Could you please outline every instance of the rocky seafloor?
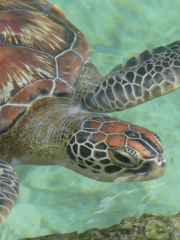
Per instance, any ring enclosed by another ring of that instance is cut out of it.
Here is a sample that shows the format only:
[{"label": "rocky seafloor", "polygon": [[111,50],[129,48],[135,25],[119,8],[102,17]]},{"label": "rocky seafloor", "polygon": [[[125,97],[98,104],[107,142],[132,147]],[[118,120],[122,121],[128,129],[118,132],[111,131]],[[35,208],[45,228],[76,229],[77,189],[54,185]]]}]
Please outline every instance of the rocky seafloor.
[{"label": "rocky seafloor", "polygon": [[104,228],[98,229],[95,228],[87,230],[83,233],[73,232],[65,234],[56,234],[48,235],[34,238],[30,238],[18,239],[21,240],[150,240],[180,240],[180,211],[178,214],[168,217],[163,216],[155,214],[149,214],[151,213],[144,214],[138,218],[134,217],[127,217],[123,219],[120,223],[112,226],[108,228]]}]

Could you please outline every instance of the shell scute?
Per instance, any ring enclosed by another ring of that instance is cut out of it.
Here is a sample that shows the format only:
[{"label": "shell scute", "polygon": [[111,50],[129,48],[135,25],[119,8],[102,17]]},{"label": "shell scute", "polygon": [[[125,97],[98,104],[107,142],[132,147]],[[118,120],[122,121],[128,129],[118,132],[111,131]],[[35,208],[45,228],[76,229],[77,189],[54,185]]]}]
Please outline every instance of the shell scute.
[{"label": "shell scute", "polygon": [[53,82],[52,80],[48,80],[44,79],[44,80],[37,81],[29,85],[28,85],[16,94],[9,102],[11,104],[28,104],[30,103],[39,97],[45,96],[50,94],[51,90],[53,87]]},{"label": "shell scute", "polygon": [[80,72],[83,65],[83,61],[81,57],[76,53],[71,51],[68,51],[58,58],[57,57],[58,71],[58,76],[62,79],[68,82],[71,86],[76,87],[78,80],[79,76],[79,72]]},{"label": "shell scute", "polygon": [[46,52],[54,56],[66,49],[69,49],[74,38],[74,33],[69,29],[58,19],[56,23],[52,19],[42,12],[37,11],[21,10],[17,11],[16,9],[11,11],[5,11],[1,12],[0,17],[0,38],[1,42],[15,45],[28,47],[42,51]]},{"label": "shell scute", "polygon": [[[56,16],[61,19],[62,19],[64,23],[68,26],[81,37],[85,40],[85,38],[84,34],[76,27],[72,24],[66,16],[61,10],[61,9],[56,6],[57,5],[51,4],[47,4],[49,5],[44,6],[44,10],[45,9],[49,12],[55,16]],[[87,46],[88,48],[89,50],[89,46]],[[83,41],[85,42],[87,41]]]},{"label": "shell scute", "polygon": [[67,83],[60,80],[61,79],[56,79],[55,83],[55,87],[53,92],[53,96],[60,97],[68,97],[68,98],[72,97],[72,96],[74,92]]},{"label": "shell scute", "polygon": [[14,47],[10,45],[6,45],[0,44],[0,106],[8,102],[14,95],[24,87],[28,85],[37,80],[41,79],[46,78],[46,79],[55,77],[55,63],[53,58],[41,52],[37,52],[34,50],[26,48],[26,49],[22,48]]},{"label": "shell scute", "polygon": [[40,9],[38,8],[40,7],[33,3],[45,4],[46,3],[47,5],[47,1],[43,0],[36,0],[29,2],[31,1],[25,0],[1,0],[0,3],[0,10],[17,10],[22,9],[35,10]]},{"label": "shell scute", "polygon": [[76,38],[76,40],[74,44],[72,49],[81,55],[85,57],[88,55],[90,50],[89,47],[88,43],[81,37],[77,35]]},{"label": "shell scute", "polygon": [[37,99],[46,96],[62,97],[67,99],[71,98],[78,83],[82,67],[84,63],[84,58],[89,54],[89,46],[82,32],[72,25],[63,12],[56,6],[47,2],[46,0],[1,0],[0,3],[0,125],[1,123],[0,132],[5,132],[12,127],[15,123],[23,114],[29,105]]},{"label": "shell scute", "polygon": [[23,106],[15,106],[7,105],[3,107],[2,107],[0,111],[0,134],[5,132],[9,130],[17,121],[26,111],[27,107]]}]

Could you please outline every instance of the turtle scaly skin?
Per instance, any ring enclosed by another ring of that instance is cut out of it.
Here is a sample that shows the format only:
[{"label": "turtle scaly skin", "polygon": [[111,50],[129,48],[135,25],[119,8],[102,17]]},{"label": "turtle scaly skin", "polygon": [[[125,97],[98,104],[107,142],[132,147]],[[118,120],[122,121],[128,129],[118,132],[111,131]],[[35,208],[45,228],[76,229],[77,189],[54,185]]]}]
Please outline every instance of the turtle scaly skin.
[{"label": "turtle scaly skin", "polygon": [[[24,164],[51,165],[61,165],[87,177],[100,181],[118,182],[133,181],[144,181],[160,177],[165,173],[166,163],[159,137],[148,129],[114,118],[101,114],[91,112],[107,112],[118,111],[136,106],[151,99],[173,91],[180,86],[180,41],[150,51],[146,50],[139,55],[128,60],[125,65],[117,65],[107,76],[101,76],[97,69],[87,57],[90,49],[82,32],[72,25],[60,9],[44,0],[0,0],[0,159],[0,208],[0,223],[8,215],[19,194],[19,183],[15,172],[10,165],[15,159]],[[89,113],[81,113],[80,108],[87,109]]]},{"label": "turtle scaly skin", "polygon": [[[98,70],[89,62],[85,63],[83,71],[81,84],[78,89],[78,98],[81,102],[83,106],[92,111],[103,112],[119,111],[130,108],[175,90],[180,87],[180,41],[177,41],[164,47],[159,47],[151,51],[147,50],[143,52],[137,57],[133,57],[127,61],[125,65],[119,65],[113,69],[110,73],[103,77],[100,76]],[[91,76],[92,74],[96,81],[89,88],[88,84],[94,80],[89,78],[87,83],[86,75]],[[91,69],[90,75],[89,73],[89,69]]]}]

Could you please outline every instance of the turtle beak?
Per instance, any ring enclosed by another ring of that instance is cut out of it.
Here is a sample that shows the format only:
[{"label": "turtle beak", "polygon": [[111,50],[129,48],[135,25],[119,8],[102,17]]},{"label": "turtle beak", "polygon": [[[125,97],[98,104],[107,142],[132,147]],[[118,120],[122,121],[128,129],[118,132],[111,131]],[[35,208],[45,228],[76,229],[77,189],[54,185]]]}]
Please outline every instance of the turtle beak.
[{"label": "turtle beak", "polygon": [[[144,167],[141,167],[145,170],[141,172],[137,172],[134,174],[138,177],[133,181],[143,181],[155,179],[161,177],[163,175],[164,175],[166,168],[166,160],[164,155],[161,155],[158,159],[158,161],[153,160],[148,162],[144,163]],[[145,166],[147,165],[148,167]]]}]

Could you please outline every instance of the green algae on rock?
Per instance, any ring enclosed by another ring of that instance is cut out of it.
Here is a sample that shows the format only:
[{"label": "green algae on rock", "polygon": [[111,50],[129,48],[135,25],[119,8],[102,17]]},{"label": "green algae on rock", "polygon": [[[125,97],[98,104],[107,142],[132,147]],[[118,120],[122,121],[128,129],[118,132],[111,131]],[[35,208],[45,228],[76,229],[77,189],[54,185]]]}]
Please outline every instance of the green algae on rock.
[{"label": "green algae on rock", "polygon": [[176,240],[180,239],[180,211],[178,214],[173,216],[167,217],[155,214],[147,213],[138,218],[134,217],[127,217],[123,219],[120,223],[112,226],[108,228],[96,229],[91,229],[79,234],[75,232],[64,234],[55,234],[43,236],[35,238],[30,238],[18,239],[21,240],[126,240],[168,240]]}]

